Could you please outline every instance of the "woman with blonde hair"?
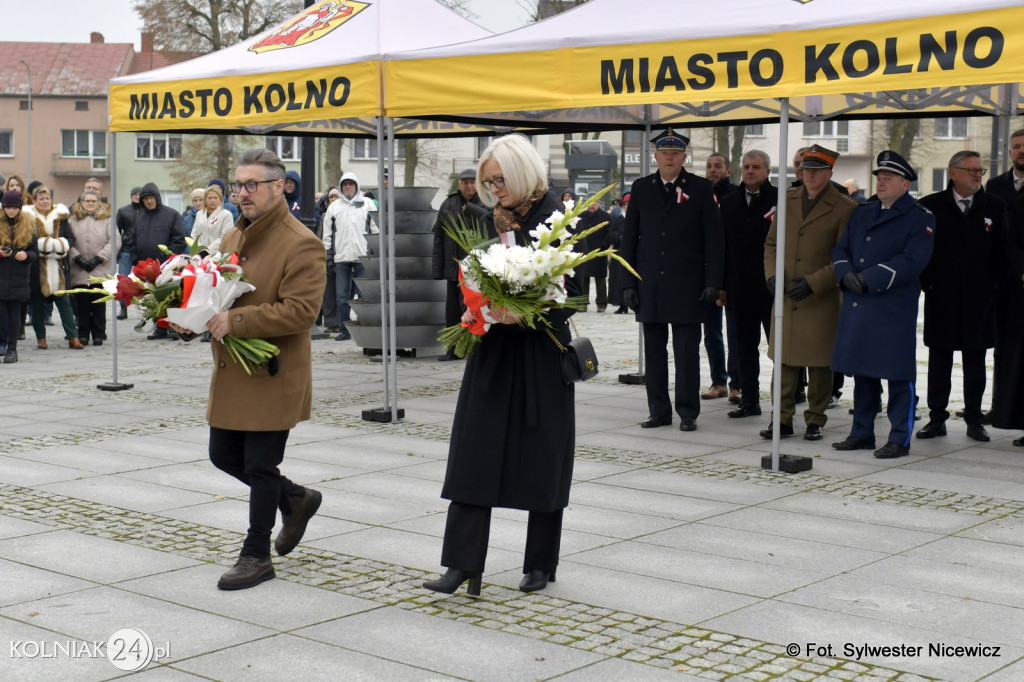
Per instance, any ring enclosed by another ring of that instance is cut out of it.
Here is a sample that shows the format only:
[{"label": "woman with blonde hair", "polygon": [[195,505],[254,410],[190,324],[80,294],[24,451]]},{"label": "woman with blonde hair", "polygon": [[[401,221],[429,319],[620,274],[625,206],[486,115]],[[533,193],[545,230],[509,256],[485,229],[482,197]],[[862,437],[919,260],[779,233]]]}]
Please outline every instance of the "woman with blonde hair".
[{"label": "woman with blonde hair", "polygon": [[[518,325],[518,319],[506,310],[490,310],[495,320],[467,361],[454,418],[442,497],[450,501],[440,563],[449,570],[437,580],[424,583],[426,589],[449,594],[469,580],[468,593],[478,595],[486,557],[491,511],[494,506],[529,511],[521,592],[541,590],[556,579],[563,511],[568,503],[573,464],[575,425],[574,386],[563,381],[559,347],[541,322],[533,329]],[[520,134],[496,138],[482,154],[477,173],[482,202],[494,210],[484,218],[489,235],[506,244],[526,245],[531,239],[529,232],[563,206],[548,190],[544,165],[529,140]],[[568,319],[573,311],[553,308],[545,314],[551,330],[563,346],[570,342]],[[566,281],[568,295],[579,294],[574,280]],[[462,321],[472,323],[474,314],[467,309]]]},{"label": "woman with blonde hair", "polygon": [[[100,284],[90,282],[90,276],[106,277],[116,273],[114,259],[121,246],[120,236],[111,244],[111,213],[109,207],[100,201],[98,193],[93,190],[86,190],[73,208],[69,222],[76,241],[70,250],[72,284],[74,288],[101,288]],[[79,341],[86,346],[91,335],[94,346],[100,346],[106,338],[106,303],[95,303],[96,294],[76,293],[74,299],[77,312]]]},{"label": "woman with blonde hair", "polygon": [[37,228],[38,268],[33,267],[32,292],[30,300],[32,323],[39,349],[47,349],[46,328],[44,322],[44,305],[50,300],[58,310],[68,346],[73,349],[84,348],[79,339],[76,319],[67,293],[58,296],[55,292],[70,288],[69,252],[75,241],[68,219],[70,215],[69,209],[62,204],[52,202],[50,191],[45,185],[38,185],[33,192],[33,204],[23,209],[37,218]]},{"label": "woman with blonde hair", "polygon": [[13,190],[4,192],[2,200],[3,215],[0,219],[0,315],[6,322],[8,331],[6,352],[2,363],[9,364],[18,362],[17,346],[22,317],[22,303],[29,298],[31,263],[37,259],[36,224],[34,216],[22,210],[23,200],[20,191]]},{"label": "woman with blonde hair", "polygon": [[206,188],[204,196],[204,205],[197,213],[192,233],[192,238],[204,247],[208,253],[213,254],[218,252],[222,238],[227,231],[233,227],[234,221],[232,214],[223,206],[223,194],[221,189],[218,185],[214,184]]}]

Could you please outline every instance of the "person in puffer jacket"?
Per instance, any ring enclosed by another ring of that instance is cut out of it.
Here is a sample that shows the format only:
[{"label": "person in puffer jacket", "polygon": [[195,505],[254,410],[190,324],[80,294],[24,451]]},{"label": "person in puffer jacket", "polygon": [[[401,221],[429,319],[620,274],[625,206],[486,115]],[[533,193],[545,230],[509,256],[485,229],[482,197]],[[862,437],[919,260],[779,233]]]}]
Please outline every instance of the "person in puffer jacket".
[{"label": "person in puffer jacket", "polygon": [[377,207],[373,201],[364,197],[360,189],[357,175],[347,171],[339,182],[341,197],[328,206],[324,219],[322,240],[327,251],[328,262],[334,263],[338,318],[340,330],[336,340],[347,340],[351,337],[345,325],[350,317],[351,284],[354,279],[362,276],[365,269],[359,259],[367,255],[367,243],[365,235],[378,233],[378,229],[370,214]]}]

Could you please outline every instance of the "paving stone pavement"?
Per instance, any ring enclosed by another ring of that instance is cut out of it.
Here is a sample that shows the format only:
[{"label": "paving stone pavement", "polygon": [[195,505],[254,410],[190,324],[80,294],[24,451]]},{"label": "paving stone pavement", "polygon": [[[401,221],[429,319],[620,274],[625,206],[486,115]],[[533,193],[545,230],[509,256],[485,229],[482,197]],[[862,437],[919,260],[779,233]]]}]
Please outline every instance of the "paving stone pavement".
[{"label": "paving stone pavement", "polygon": [[[762,418],[727,420],[725,400],[705,401],[697,432],[638,428],[647,408],[643,388],[619,383],[618,373],[636,373],[636,325],[629,316],[589,313],[576,317],[582,333],[595,339],[602,374],[577,388],[577,457],[557,582],[541,593],[519,593],[525,513],[496,509],[482,597],[437,595],[419,586],[437,573],[446,502],[439,499],[451,422],[464,363],[400,358],[398,401],[407,418],[393,425],[365,422],[360,411],[382,403],[382,363],[345,342],[314,341],[314,418],[293,430],[282,471],[324,492],[324,504],[299,548],[275,562],[277,579],[238,594],[216,591],[216,577],[234,561],[246,523],[245,490],[206,461],[205,403],[211,363],[205,343],[149,342],[119,322],[118,379],[135,384],[128,392],[100,392],[95,386],[112,378],[111,345],[79,351],[23,349],[21,363],[0,367],[5,406],[0,425],[0,679],[103,680],[126,674],[102,656],[82,654],[83,643],[104,642],[126,627],[147,633],[158,656],[138,675],[154,679],[271,679],[284,673],[309,679],[678,680],[1024,680],[1024,598],[1018,589],[1024,555],[1024,452],[1010,444],[1016,434],[992,430],[992,443],[969,442],[955,420],[946,439],[914,442],[909,459],[882,462],[865,452],[839,453],[827,446],[848,432],[848,403],[831,412],[824,442],[785,439],[782,452],[813,457],[814,470],[792,476],[762,470],[758,461],[771,447],[756,434],[770,419]],[[762,388],[768,388],[770,362],[762,362]],[[957,376],[952,410],[962,406]]]}]

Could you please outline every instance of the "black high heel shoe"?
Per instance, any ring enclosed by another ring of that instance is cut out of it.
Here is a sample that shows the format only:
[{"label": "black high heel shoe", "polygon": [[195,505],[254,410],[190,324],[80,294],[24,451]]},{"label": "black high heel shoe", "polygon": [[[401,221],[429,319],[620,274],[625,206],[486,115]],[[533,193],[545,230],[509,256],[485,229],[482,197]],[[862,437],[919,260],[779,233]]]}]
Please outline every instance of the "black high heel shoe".
[{"label": "black high heel shoe", "polygon": [[556,582],[556,571],[553,570],[549,573],[539,570],[532,570],[525,574],[519,586],[519,590],[527,593],[541,590],[545,588],[549,582],[553,583]]},{"label": "black high heel shoe", "polygon": [[482,575],[479,573],[473,573],[454,568],[450,568],[437,580],[424,582],[422,586],[427,589],[437,592],[449,594],[454,593],[463,582],[469,581],[467,588],[467,594],[474,596],[479,596],[481,592]]}]

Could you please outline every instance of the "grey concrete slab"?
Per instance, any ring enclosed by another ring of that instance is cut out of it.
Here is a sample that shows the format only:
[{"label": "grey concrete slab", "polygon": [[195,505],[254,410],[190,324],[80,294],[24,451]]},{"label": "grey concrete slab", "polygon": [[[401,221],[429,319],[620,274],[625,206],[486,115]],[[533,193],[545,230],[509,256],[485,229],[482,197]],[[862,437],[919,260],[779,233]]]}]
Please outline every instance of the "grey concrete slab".
[{"label": "grey concrete slab", "polygon": [[151,663],[146,669],[137,673],[129,673],[122,677],[115,679],[124,679],[130,676],[133,682],[192,682],[198,680],[208,680],[209,678],[197,675],[180,670],[169,665],[155,665]]},{"label": "grey concrete slab", "polygon": [[763,507],[812,516],[858,521],[879,525],[935,533],[953,533],[975,525],[980,521],[977,517],[952,511],[921,508],[914,506],[882,503],[819,493],[810,492],[764,503]]},{"label": "grey concrete slab", "polygon": [[447,509],[448,503],[438,497],[434,504],[422,504],[410,503],[400,500],[349,492],[342,494],[325,494],[318,514],[351,522],[372,525],[387,524],[403,520],[417,518],[424,515],[441,512]]},{"label": "grey concrete slab", "polygon": [[987,676],[983,678],[985,682],[1018,682],[1024,678],[1024,658],[1022,658],[1010,663]]},{"label": "grey concrete slab", "polygon": [[60,596],[28,602],[0,610],[2,615],[38,626],[59,631],[80,639],[106,641],[113,634],[122,628],[138,628],[147,634],[156,646],[169,648],[170,655],[159,662],[173,662],[246,642],[262,639],[272,634],[273,630],[111,587],[99,587],[75,594],[76,599]]},{"label": "grey concrete slab", "polygon": [[[104,680],[120,675],[120,671],[104,656],[93,657],[91,642],[101,639],[105,643],[108,638],[99,636],[86,639],[87,644],[67,633],[20,622],[0,615],[0,644],[3,648],[0,658],[0,679],[13,681],[30,680],[34,682],[88,682]],[[65,655],[57,649],[58,643],[67,651],[81,652],[87,650],[90,655]]]},{"label": "grey concrete slab", "polygon": [[930,630],[950,636],[961,636],[990,644],[997,644],[1020,648],[1024,645],[1024,609],[1004,606],[970,599],[965,595],[956,597],[900,585],[893,585],[857,575],[842,575],[782,595],[777,599],[833,612],[844,613],[889,623],[898,623],[917,628]]},{"label": "grey concrete slab", "polygon": [[[333,443],[313,443],[295,446],[289,446],[286,452],[286,458],[300,459],[312,462],[320,462],[365,471],[384,471],[416,464],[431,462],[442,457],[426,456],[416,453],[410,454],[410,450],[400,453],[390,452],[373,449],[361,440],[369,436],[355,436],[350,438],[341,439]],[[446,449],[443,457],[447,456]]]},{"label": "grey concrete slab", "polygon": [[[302,678],[312,680],[351,680],[355,682],[376,682],[380,680],[412,681],[456,679],[422,667],[397,663],[384,656],[375,656],[357,652],[344,647],[312,641],[300,637],[284,634],[267,639],[234,647],[181,662],[176,667],[212,679],[226,680],[241,679],[265,680],[278,678],[288,671],[301,671]],[[267,656],[266,651],[274,651],[274,656]]]},{"label": "grey concrete slab", "polygon": [[895,556],[851,571],[851,576],[884,584],[937,593],[957,598],[1002,605],[1024,609],[1024,593],[1019,589],[1020,581],[1017,572],[993,570],[981,566],[956,564],[945,561],[928,560],[919,557]]},{"label": "grey concrete slab", "polygon": [[9,483],[22,486],[30,487],[42,484],[76,480],[81,478],[95,475],[94,473],[86,470],[34,461],[24,458],[25,453],[21,452],[14,456],[0,456],[0,465],[5,471],[4,480]]},{"label": "grey concrete slab", "polygon": [[963,565],[1019,573],[1024,572],[1024,554],[1017,545],[987,542],[961,537],[948,537],[906,552],[906,556],[913,558],[924,558]]},{"label": "grey concrete slab", "polygon": [[84,445],[68,445],[24,452],[14,452],[10,457],[66,467],[76,472],[81,472],[80,477],[96,473],[109,474],[138,470],[167,464],[165,460],[149,457],[139,453],[127,453],[104,448],[102,444]]},{"label": "grey concrete slab", "polygon": [[[832,647],[833,655],[865,663],[871,663],[912,673],[948,680],[975,680],[1003,666],[1007,659],[1013,660],[1021,655],[1021,649],[1002,647],[1001,658],[931,656],[867,655],[867,650],[862,648],[863,656],[858,657],[856,647],[873,646],[921,646],[921,654],[927,654],[929,643],[970,646],[978,644],[978,640],[960,636],[948,636],[940,632],[778,601],[770,600],[759,603],[710,620],[700,625],[737,635],[785,645],[792,642],[805,651],[808,643]],[[846,651],[846,644],[854,648]]]},{"label": "grey concrete slab", "polygon": [[993,519],[964,530],[957,534],[960,537],[982,541],[1010,544],[1024,547],[1024,516],[1009,517]]},{"label": "grey concrete slab", "polygon": [[8,606],[20,603],[73,592],[94,587],[96,583],[22,564],[0,558],[0,607]]},{"label": "grey concrete slab", "polygon": [[43,524],[5,516],[0,512],[0,540],[42,533],[50,532],[54,530],[53,526]]},{"label": "grey concrete slab", "polygon": [[616,658],[598,662],[550,679],[560,682],[622,682],[626,680],[645,680],[649,682],[696,682],[707,679],[672,669],[668,670],[657,668],[651,665],[631,662]]},{"label": "grey concrete slab", "polygon": [[[241,538],[248,526],[249,506],[247,500],[235,499],[219,499],[212,502],[162,511],[161,515],[206,526],[237,532]],[[333,518],[318,513],[308,524],[303,543],[314,539],[339,535],[369,527],[364,524],[360,524]],[[280,522],[274,528],[280,530]]]},{"label": "grey concrete slab", "polygon": [[[659,618],[675,623],[691,624],[719,616],[758,602],[761,598],[651,576],[635,571],[628,565],[606,568],[577,562],[575,557],[566,557],[560,560],[555,583],[550,583],[544,591],[545,595],[587,604],[600,604],[604,607],[650,618]],[[516,590],[522,577],[521,567],[488,577],[488,581]]]},{"label": "grey concrete slab", "polygon": [[624,541],[617,544],[573,555],[572,560],[577,563],[693,585],[758,597],[767,597],[780,594],[815,582],[829,576],[830,572],[819,570],[801,570],[684,550],[630,541]]},{"label": "grey concrete slab", "polygon": [[697,522],[677,527],[645,536],[636,542],[675,548],[795,569],[821,571],[831,574],[856,568],[888,557],[887,553],[852,548],[816,541],[811,541],[747,530],[727,528]]},{"label": "grey concrete slab", "polygon": [[878,525],[864,522],[813,516],[800,513],[755,507],[741,509],[706,519],[700,523],[712,526],[721,526],[739,530],[746,529],[768,534],[820,543],[830,546],[835,545],[871,550],[876,552],[895,553],[934,541],[942,536],[936,534]]},{"label": "grey concrete slab", "polygon": [[913,468],[904,467],[868,475],[863,479],[899,485],[956,492],[1014,500],[1024,500],[1024,484],[1010,480],[1002,480],[982,479],[949,473],[942,473]]},{"label": "grey concrete slab", "polygon": [[0,556],[15,562],[97,582],[106,583],[160,573],[164,571],[195,565],[200,563],[187,558],[134,546],[120,542],[62,530],[0,541]]},{"label": "grey concrete slab", "polygon": [[164,486],[113,475],[111,476],[96,476],[86,479],[40,485],[39,488],[50,492],[109,505],[119,508],[145,512],[157,512],[190,504],[196,504],[210,501],[214,496],[210,494],[170,488]]},{"label": "grey concrete slab", "polygon": [[[1024,484],[1024,461],[1008,462],[991,461],[1001,459],[991,454],[1004,455],[1012,454],[991,450],[983,450],[980,457],[974,458],[969,455],[976,449],[969,450],[930,459],[908,466],[907,470],[966,477],[979,482],[990,481],[1012,482],[1018,484]],[[991,494],[998,497],[1002,496],[993,491]]]},{"label": "grey concrete slab", "polygon": [[[259,589],[225,591],[217,589],[216,584],[226,567],[212,564],[203,564],[196,566],[116,583],[118,588],[193,609],[231,618],[278,631],[287,631],[380,607],[377,603],[328,590],[276,578],[260,585]],[[277,558],[275,564],[287,563],[285,559]]]},{"label": "grey concrete slab", "polygon": [[[458,622],[437,618],[392,607],[387,607],[299,630],[295,634],[408,664],[414,664],[452,676],[475,680],[534,680],[552,677],[600,660],[600,655]],[[401,637],[395,637],[396,632],[403,633]]]},{"label": "grey concrete slab", "polygon": [[631,489],[608,485],[603,483],[581,483],[572,487],[569,500],[601,509],[640,513],[681,521],[689,521],[701,519],[734,510],[738,505],[721,501]]},{"label": "grey concrete slab", "polygon": [[679,525],[682,521],[652,515],[606,509],[576,502],[571,497],[569,506],[565,511],[563,517],[563,528],[618,539],[629,539],[636,538]]},{"label": "grey concrete slab", "polygon": [[792,491],[781,487],[723,480],[710,479],[706,477],[675,474],[646,470],[640,470],[607,477],[601,480],[602,484],[648,491],[653,491],[745,505],[755,504],[792,495]]},{"label": "grey concrete slab", "polygon": [[130,437],[104,440],[104,449],[133,454],[139,453],[154,459],[176,462],[208,461],[208,450],[197,446],[193,443],[183,443],[176,437],[172,439],[162,438],[155,436],[134,436]]},{"label": "grey concrete slab", "polygon": [[447,509],[447,501],[440,499],[440,487],[424,481],[420,479],[389,472],[364,472],[360,474],[323,482],[321,486],[322,490],[338,490],[388,500],[397,499],[409,504],[422,506],[428,509],[434,509],[440,506]]},{"label": "grey concrete slab", "polygon": [[158,466],[122,473],[119,477],[157,485],[163,488],[189,491],[207,496],[230,496],[244,494],[246,489],[239,481],[215,468],[210,462],[167,463],[163,462]]}]

